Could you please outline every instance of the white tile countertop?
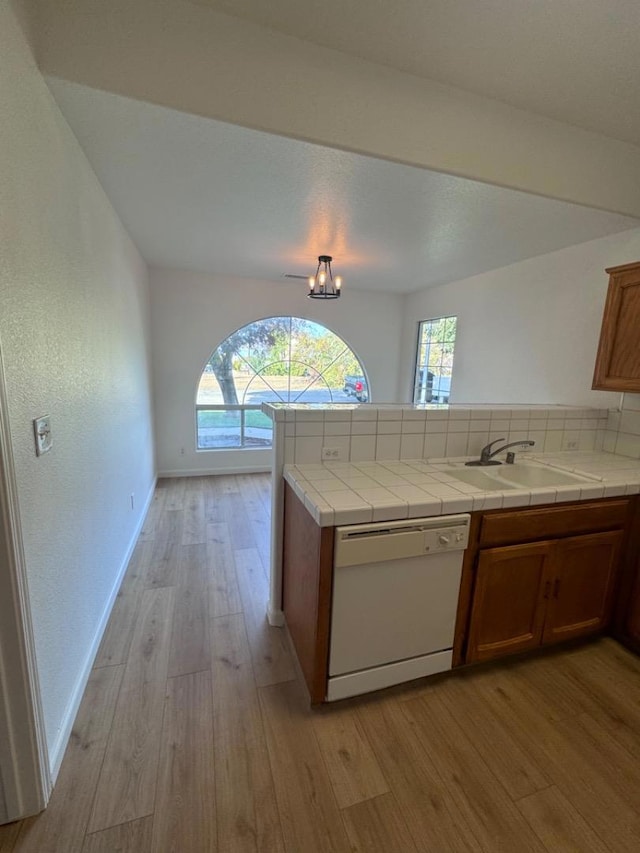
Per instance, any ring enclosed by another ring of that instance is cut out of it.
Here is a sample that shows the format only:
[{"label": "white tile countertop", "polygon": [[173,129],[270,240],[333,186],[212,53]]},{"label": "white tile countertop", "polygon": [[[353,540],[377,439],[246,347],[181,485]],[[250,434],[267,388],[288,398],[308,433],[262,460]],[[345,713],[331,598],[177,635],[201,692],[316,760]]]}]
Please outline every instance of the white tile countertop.
[{"label": "white tile countertop", "polygon": [[394,461],[335,462],[284,466],[284,476],[319,526],[329,526],[441,515],[456,513],[628,495],[640,493],[640,460],[611,453],[570,451],[544,454],[526,454],[526,460],[538,462],[593,479],[583,483],[540,488],[513,488],[503,491],[489,491],[461,482],[445,472],[444,468],[465,459],[425,459]]}]

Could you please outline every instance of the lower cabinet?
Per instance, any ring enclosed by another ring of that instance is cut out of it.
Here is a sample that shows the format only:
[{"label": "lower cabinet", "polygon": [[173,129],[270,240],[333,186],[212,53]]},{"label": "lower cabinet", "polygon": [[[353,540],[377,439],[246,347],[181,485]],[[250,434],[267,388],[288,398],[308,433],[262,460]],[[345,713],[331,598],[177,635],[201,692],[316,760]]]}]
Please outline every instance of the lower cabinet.
[{"label": "lower cabinet", "polygon": [[546,540],[528,544],[479,549],[467,641],[466,662],[479,662],[596,632],[608,625],[612,610],[615,582],[624,536],[622,529],[561,539]]},{"label": "lower cabinet", "polygon": [[624,627],[627,638],[633,642],[635,646],[640,647],[640,570],[636,575],[635,585],[632,590],[630,597],[627,603],[626,616]]},{"label": "lower cabinet", "polygon": [[[621,497],[534,507],[481,511],[472,513],[469,542],[464,558],[453,652],[453,666],[489,660],[609,629],[624,642],[640,651],[640,499]],[[324,702],[327,688],[332,594],[334,530],[318,526],[291,487],[285,483],[283,552],[283,607],[288,628],[313,704]],[[612,618],[616,598],[616,618]]]},{"label": "lower cabinet", "polygon": [[629,541],[618,587],[617,601],[613,623],[613,636],[623,644],[640,655],[640,498],[636,498],[635,503],[635,511],[631,520]]},{"label": "lower cabinet", "polygon": [[624,535],[622,530],[566,539],[556,543],[553,549],[550,567],[552,577],[549,582],[544,629],[542,641],[546,644],[600,631],[608,625],[612,613],[615,584]]},{"label": "lower cabinet", "polygon": [[510,546],[483,550],[479,553],[474,596],[472,605],[466,658],[467,662],[476,662],[528,650],[541,644],[545,617],[542,597],[546,582],[551,543],[543,542],[532,544]]}]

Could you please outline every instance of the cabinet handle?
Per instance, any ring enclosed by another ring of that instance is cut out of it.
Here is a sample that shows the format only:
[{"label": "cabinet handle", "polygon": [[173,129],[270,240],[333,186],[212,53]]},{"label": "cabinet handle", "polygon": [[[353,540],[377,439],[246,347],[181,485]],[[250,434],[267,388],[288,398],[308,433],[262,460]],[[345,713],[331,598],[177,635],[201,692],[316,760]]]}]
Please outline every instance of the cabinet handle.
[{"label": "cabinet handle", "polygon": [[560,579],[556,578],[554,582],[554,586],[553,597],[558,600],[559,591],[560,587]]},{"label": "cabinet handle", "polygon": [[544,589],[543,596],[544,599],[549,599],[550,590],[551,586],[551,582],[547,580],[544,585]]}]

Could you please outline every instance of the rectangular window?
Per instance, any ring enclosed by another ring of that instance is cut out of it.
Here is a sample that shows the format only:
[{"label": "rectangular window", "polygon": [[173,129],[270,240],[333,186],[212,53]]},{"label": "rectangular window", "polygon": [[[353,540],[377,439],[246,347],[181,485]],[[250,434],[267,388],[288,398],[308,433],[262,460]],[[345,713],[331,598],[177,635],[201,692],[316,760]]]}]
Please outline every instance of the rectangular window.
[{"label": "rectangular window", "polygon": [[272,423],[270,418],[261,411],[259,406],[215,406],[197,405],[196,409],[197,419],[197,449],[267,448],[272,446]]},{"label": "rectangular window", "polygon": [[426,320],[419,323],[413,402],[417,404],[449,402],[457,322],[457,317],[450,316]]}]

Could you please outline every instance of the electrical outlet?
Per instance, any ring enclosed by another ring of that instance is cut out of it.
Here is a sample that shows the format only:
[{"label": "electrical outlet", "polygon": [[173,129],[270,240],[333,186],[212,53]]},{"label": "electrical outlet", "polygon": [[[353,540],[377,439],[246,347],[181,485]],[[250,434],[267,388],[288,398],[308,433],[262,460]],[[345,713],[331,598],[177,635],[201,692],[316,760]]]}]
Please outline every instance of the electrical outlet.
[{"label": "electrical outlet", "polygon": [[322,447],[322,460],[327,461],[340,461],[342,458],[342,452],[341,448],[331,447]]},{"label": "electrical outlet", "polygon": [[563,442],[563,450],[577,450],[579,446],[579,441],[575,439],[571,439]]}]

